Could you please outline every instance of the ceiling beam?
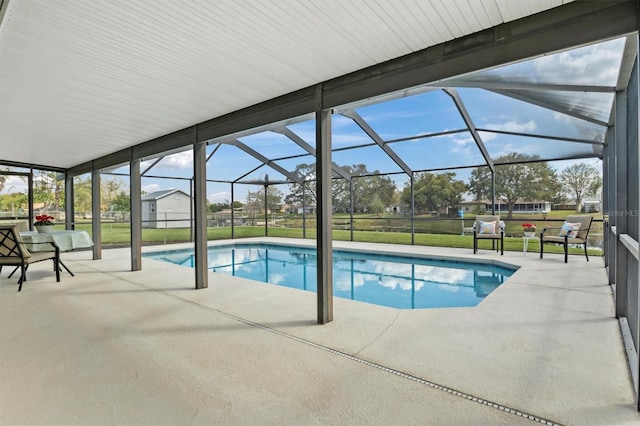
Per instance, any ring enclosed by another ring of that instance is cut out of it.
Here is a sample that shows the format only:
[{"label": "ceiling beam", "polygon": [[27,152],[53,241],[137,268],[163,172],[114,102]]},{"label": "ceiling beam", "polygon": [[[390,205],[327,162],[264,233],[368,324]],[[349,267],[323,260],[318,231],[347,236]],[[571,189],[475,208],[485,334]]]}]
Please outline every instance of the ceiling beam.
[{"label": "ceiling beam", "polygon": [[[294,132],[286,127],[276,128],[271,130],[274,132],[279,133],[283,135],[291,140],[302,148],[310,154],[316,157],[316,150],[302,138]],[[332,163],[332,170],[337,174],[347,181],[351,181],[352,175],[341,167],[335,163]]]},{"label": "ceiling beam", "polygon": [[209,155],[206,160],[206,162],[208,162],[220,148],[223,145],[220,143],[218,143]]},{"label": "ceiling beam", "polygon": [[352,120],[376,143],[408,176],[412,176],[413,171],[391,148],[387,146],[383,140],[378,134],[354,109],[350,110],[341,111],[340,114]]},{"label": "ceiling beam", "polygon": [[547,102],[537,99],[533,99],[521,93],[504,90],[491,90],[491,91],[500,95],[512,98],[550,110],[558,112],[569,116],[601,126],[608,126],[608,123],[580,113],[564,108],[559,105]]},{"label": "ceiling beam", "polygon": [[[634,34],[627,37],[619,71],[617,84],[616,87],[617,91],[624,91],[627,89],[632,73],[638,50],[638,35]],[[609,126],[613,126],[615,122],[615,107],[611,109],[609,120],[608,122]]]},{"label": "ceiling beam", "polygon": [[467,88],[481,88],[489,90],[524,90],[547,91],[581,92],[602,93],[614,93],[617,87],[609,86],[579,85],[555,84],[543,84],[535,83],[486,81],[459,79],[451,79],[441,82],[432,84],[432,86],[446,88],[446,87]]},{"label": "ceiling beam", "polygon": [[52,171],[60,173],[65,173],[66,171],[64,168],[54,167],[36,164],[25,163],[21,162],[2,160],[0,160],[0,165],[18,168],[33,169],[48,171]]},{"label": "ceiling beam", "polygon": [[248,176],[252,173],[258,170],[266,165],[267,164],[263,163],[253,168],[240,176],[236,179],[231,182],[235,184],[238,183],[242,183],[241,180]]},{"label": "ceiling beam", "polygon": [[159,157],[154,160],[153,160],[152,164],[151,164],[143,171],[140,174],[141,178],[143,176],[157,164],[165,157],[163,156],[164,157]]},{"label": "ceiling beam", "polygon": [[486,148],[486,147],[475,126],[467,110],[456,89],[452,88],[448,88],[443,90],[451,97],[463,120],[467,126],[472,136],[491,171],[495,173],[495,167],[492,159]]},{"label": "ceiling beam", "polygon": [[601,146],[603,141],[597,141],[575,138],[571,138],[554,136],[539,134],[532,134],[517,132],[500,130],[480,128],[475,129],[479,132],[493,133],[517,136],[542,139],[553,140],[564,142],[587,144]]},{"label": "ceiling beam", "polygon": [[224,143],[235,146],[243,151],[248,154],[285,176],[293,182],[300,184],[302,184],[304,180],[296,174],[290,172],[271,160],[261,154],[238,140],[232,140]]}]

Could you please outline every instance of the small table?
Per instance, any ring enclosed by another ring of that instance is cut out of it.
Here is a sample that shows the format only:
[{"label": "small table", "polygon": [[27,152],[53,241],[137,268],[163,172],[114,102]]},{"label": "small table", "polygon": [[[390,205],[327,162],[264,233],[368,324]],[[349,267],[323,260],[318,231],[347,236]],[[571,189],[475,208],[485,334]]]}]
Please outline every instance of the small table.
[{"label": "small table", "polygon": [[[20,235],[28,250],[33,251],[37,251],[48,250],[40,244],[33,245],[29,243],[41,243],[52,242],[56,244],[61,252],[74,250],[80,248],[89,248],[94,245],[92,239],[86,231],[72,230],[62,230],[58,231],[53,231],[45,233],[41,233],[33,231],[25,232],[21,232]],[[74,275],[61,260],[60,263],[69,274]]]},{"label": "small table", "polygon": [[535,236],[523,236],[523,255],[526,256],[526,252],[527,254],[529,240],[538,240],[539,242],[539,237]]}]

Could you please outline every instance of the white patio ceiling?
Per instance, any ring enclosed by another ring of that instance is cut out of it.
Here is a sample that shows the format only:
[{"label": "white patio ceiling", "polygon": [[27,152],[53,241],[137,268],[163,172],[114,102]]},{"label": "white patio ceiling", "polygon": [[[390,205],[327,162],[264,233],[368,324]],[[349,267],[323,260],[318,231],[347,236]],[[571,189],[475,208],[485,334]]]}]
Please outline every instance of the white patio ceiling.
[{"label": "white patio ceiling", "polygon": [[359,0],[186,1],[148,0],[107,1],[73,0],[58,1],[0,0],[0,160],[5,161],[67,168],[180,129],[345,74],[570,2],[566,0],[465,0],[381,1]]}]

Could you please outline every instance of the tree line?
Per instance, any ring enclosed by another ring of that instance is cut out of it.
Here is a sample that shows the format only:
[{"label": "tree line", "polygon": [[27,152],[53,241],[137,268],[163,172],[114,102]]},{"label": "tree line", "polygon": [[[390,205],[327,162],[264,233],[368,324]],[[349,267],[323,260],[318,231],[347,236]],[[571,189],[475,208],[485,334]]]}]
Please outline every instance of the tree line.
[{"label": "tree line", "polygon": [[[509,153],[495,159],[495,199],[506,203],[508,218],[512,217],[515,204],[524,201],[549,201],[554,204],[563,204],[568,197],[576,202],[576,209],[580,210],[585,197],[597,194],[602,186],[600,171],[594,166],[586,163],[575,163],[559,173],[546,162],[541,162],[538,156],[519,153]],[[382,174],[377,170],[369,171],[364,163],[341,168],[352,177],[351,182],[335,174],[332,183],[332,201],[335,212],[348,212],[363,213],[381,214],[385,208],[394,205],[403,205],[405,209],[411,205],[411,185],[408,179],[400,191],[391,177]],[[454,172],[435,173],[431,172],[415,173],[413,181],[413,204],[416,214],[426,214],[460,206],[466,194],[470,194],[475,200],[491,200],[491,173],[489,167],[480,167],[473,169],[468,184],[457,178]],[[263,212],[266,198],[267,210],[276,211],[282,207],[283,202],[293,206],[305,203],[308,207],[317,204],[315,164],[299,164],[293,172],[304,178],[304,183],[291,183],[286,196],[273,184],[254,192],[248,191],[245,205],[234,200],[233,208],[244,207],[246,212]],[[42,205],[45,210],[55,211],[64,209],[64,181],[58,180],[57,172],[40,172],[34,179],[34,203]],[[101,210],[106,211],[130,211],[130,199],[128,191],[121,179],[101,179]],[[74,209],[79,212],[91,212],[91,177],[76,177],[74,181]],[[26,194],[14,193],[0,196],[0,210],[9,211],[21,208],[26,210]],[[230,208],[229,201],[222,203],[208,203],[208,211],[215,212]],[[4,188],[7,176],[0,173],[0,192]]]},{"label": "tree line", "polygon": [[[495,159],[495,199],[506,204],[508,217],[512,217],[515,204],[524,201],[548,201],[554,204],[562,204],[567,201],[567,195],[576,202],[576,209],[580,211],[584,197],[597,194],[602,186],[602,179],[599,171],[595,166],[585,163],[575,163],[559,173],[546,162],[540,160],[538,156],[519,153],[509,153]],[[462,204],[465,194],[471,194],[475,200],[490,200],[492,193],[492,181],[490,167],[478,167],[471,172],[471,176],[468,183],[456,178],[456,172],[435,173],[429,172],[415,173],[413,181],[413,204],[416,214],[426,214],[440,211],[447,208],[457,208]],[[343,168],[357,178],[352,179],[354,212],[381,213],[385,207],[400,203],[410,207],[412,198],[410,180],[406,181],[404,186],[399,192],[394,182],[387,176],[380,175],[377,170],[369,172],[363,164]],[[317,203],[317,195],[315,191],[315,164],[301,164],[295,170],[308,181],[303,184],[290,183],[290,192],[285,199],[286,204],[302,204],[303,198],[307,205]],[[333,204],[336,211],[350,212],[349,183],[346,179],[336,178],[332,182]]]}]

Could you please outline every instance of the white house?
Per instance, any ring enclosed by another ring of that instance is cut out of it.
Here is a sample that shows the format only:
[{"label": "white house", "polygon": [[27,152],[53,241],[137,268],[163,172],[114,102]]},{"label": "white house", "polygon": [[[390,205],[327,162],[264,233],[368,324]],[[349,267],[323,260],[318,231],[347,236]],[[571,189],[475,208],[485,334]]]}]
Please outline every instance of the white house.
[{"label": "white house", "polygon": [[[551,211],[551,202],[542,200],[528,201],[518,200],[514,206],[513,213],[547,213]],[[465,213],[469,213],[474,211],[487,212],[491,211],[492,204],[490,200],[474,200],[472,201],[464,201],[461,205],[461,210]],[[497,213],[502,212],[508,212],[507,204],[501,200],[497,200],[495,206],[495,210]]]},{"label": "white house", "polygon": [[[282,210],[286,213],[297,214],[304,214],[303,213],[314,215],[317,209],[315,203],[311,203],[306,205],[303,211],[303,206],[301,203],[297,203],[293,205],[284,205]],[[335,212],[335,207],[334,210]]]},{"label": "white house", "polygon": [[191,214],[192,199],[189,195],[182,191],[177,189],[158,191],[143,195],[142,197],[142,226],[146,228],[187,228],[191,226],[190,218]]},{"label": "white house", "polygon": [[385,213],[400,214],[404,213],[403,212],[403,206],[400,204],[395,204],[385,207]]}]

